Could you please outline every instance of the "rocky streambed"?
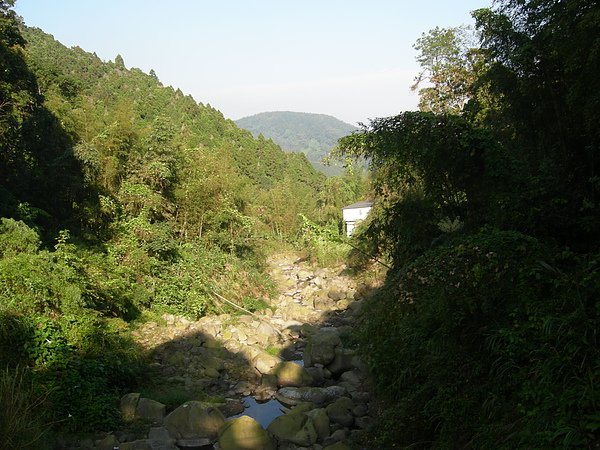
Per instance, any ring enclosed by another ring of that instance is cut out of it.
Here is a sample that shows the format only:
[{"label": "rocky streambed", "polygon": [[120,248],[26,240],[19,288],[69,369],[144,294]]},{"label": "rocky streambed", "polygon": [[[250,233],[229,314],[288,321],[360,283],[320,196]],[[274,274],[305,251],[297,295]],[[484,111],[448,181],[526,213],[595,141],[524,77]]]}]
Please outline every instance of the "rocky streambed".
[{"label": "rocky streambed", "polygon": [[121,399],[121,412],[125,420],[138,424],[136,431],[115,431],[93,440],[88,447],[99,450],[130,449],[290,449],[339,450],[356,447],[360,437],[371,421],[372,409],[366,369],[348,342],[354,318],[361,308],[366,286],[355,286],[351,277],[345,275],[345,267],[312,270],[307,263],[288,256],[275,256],[269,260],[270,274],[278,285],[280,294],[270,307],[258,314],[235,317],[225,314],[203,318],[196,322],[165,314],[163,324],[148,323],[135,333],[135,339],[151,353],[154,371],[166,391],[179,392],[190,398],[198,397],[212,401],[188,400],[168,412],[165,404],[137,393],[128,394]]}]

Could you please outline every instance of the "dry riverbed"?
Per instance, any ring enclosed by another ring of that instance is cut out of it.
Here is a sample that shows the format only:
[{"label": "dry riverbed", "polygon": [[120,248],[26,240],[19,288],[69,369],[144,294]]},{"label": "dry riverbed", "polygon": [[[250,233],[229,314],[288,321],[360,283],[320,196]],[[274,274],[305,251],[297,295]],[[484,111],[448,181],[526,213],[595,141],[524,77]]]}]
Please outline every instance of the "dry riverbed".
[{"label": "dry riverbed", "polygon": [[[371,420],[372,410],[365,367],[348,343],[354,317],[359,313],[367,286],[355,284],[343,266],[327,269],[315,269],[292,255],[276,255],[269,260],[270,275],[278,286],[279,294],[268,309],[252,315],[232,316],[227,314],[205,317],[196,322],[166,314],[163,323],[147,323],[135,333],[135,339],[152,354],[153,375],[172,400],[163,402],[137,393],[128,394],[121,400],[121,411],[125,419],[136,426],[98,436],[86,447],[99,450],[176,449],[289,449],[340,450],[356,447],[361,435]],[[198,399],[170,405],[177,397]]]}]

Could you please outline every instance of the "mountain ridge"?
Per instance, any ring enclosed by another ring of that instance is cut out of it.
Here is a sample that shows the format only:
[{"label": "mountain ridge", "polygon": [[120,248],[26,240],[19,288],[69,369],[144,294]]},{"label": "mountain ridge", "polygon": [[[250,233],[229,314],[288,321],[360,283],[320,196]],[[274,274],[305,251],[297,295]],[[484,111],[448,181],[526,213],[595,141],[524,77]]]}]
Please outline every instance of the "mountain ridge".
[{"label": "mountain ridge", "polygon": [[357,127],[326,114],[290,111],[269,111],[259,113],[239,119],[234,121],[238,126],[249,131],[256,137],[260,135],[272,140],[285,150],[304,153],[315,168],[329,175],[341,173],[341,168],[333,166],[325,166],[322,161],[336,144],[338,139],[355,131]]}]

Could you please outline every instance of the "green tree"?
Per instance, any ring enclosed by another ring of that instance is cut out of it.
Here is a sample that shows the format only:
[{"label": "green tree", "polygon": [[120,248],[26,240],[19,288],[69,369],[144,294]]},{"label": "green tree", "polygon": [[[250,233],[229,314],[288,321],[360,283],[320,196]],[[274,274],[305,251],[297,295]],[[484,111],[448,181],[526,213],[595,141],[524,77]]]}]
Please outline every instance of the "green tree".
[{"label": "green tree", "polygon": [[496,11],[480,10],[475,12],[476,21],[489,62],[482,81],[489,84],[499,101],[498,107],[483,122],[492,127],[531,178],[522,192],[523,203],[530,205],[525,218],[531,232],[553,238],[585,251],[600,243],[599,208],[598,202],[600,185],[597,174],[597,156],[600,145],[600,131],[596,125],[600,120],[599,108],[600,96],[594,80],[600,68],[600,16],[598,3],[573,0],[563,2],[545,1],[504,1]]},{"label": "green tree", "polygon": [[476,64],[480,55],[474,46],[475,38],[470,28],[463,26],[462,27],[442,28],[437,27],[422,35],[413,46],[419,53],[416,59],[421,66],[421,71],[410,89],[418,90],[420,98],[419,106],[422,111],[429,111],[437,113],[461,113],[471,96],[471,87],[476,78]]}]

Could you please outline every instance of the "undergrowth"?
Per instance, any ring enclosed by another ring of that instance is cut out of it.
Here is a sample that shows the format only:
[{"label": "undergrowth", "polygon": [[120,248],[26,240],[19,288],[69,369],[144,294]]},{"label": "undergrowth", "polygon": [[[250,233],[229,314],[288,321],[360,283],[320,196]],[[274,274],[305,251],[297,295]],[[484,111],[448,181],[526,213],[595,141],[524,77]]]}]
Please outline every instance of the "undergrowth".
[{"label": "undergrowth", "polygon": [[597,298],[600,294],[600,256],[583,259],[567,251],[557,251],[518,233],[487,230],[479,234],[430,251],[402,269],[391,272],[385,284],[365,307],[358,336],[363,354],[370,366],[377,391],[389,404],[372,438],[381,448],[473,448],[496,449],[529,448],[586,448],[600,439],[600,422],[597,414],[600,398],[595,385],[600,373],[598,331],[600,320]]}]

